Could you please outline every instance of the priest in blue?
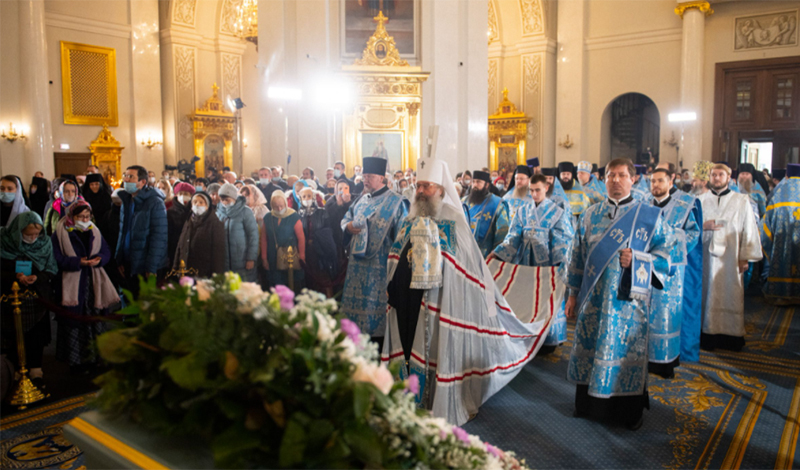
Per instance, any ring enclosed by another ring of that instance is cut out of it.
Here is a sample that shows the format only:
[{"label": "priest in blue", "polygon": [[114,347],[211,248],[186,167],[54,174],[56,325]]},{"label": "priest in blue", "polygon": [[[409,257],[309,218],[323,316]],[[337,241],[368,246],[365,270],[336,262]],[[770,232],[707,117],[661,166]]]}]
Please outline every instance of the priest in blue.
[{"label": "priest in blue", "polygon": [[[673,256],[682,260],[673,265],[670,274],[666,279],[663,289],[654,291],[652,295],[648,349],[649,359],[649,372],[668,378],[674,377],[674,368],[680,365],[683,347],[682,341],[685,328],[689,343],[685,346],[691,350],[684,359],[690,361],[698,361],[699,343],[702,324],[700,289],[691,289],[692,284],[685,283],[688,268],[697,273],[689,278],[702,280],[702,244],[698,243],[701,235],[702,217],[696,204],[696,198],[676,189],[673,184],[673,174],[668,168],[658,168],[651,174],[651,205],[661,209],[662,222],[672,227],[678,242],[675,246]],[[684,306],[684,295],[690,292],[696,300]],[[691,265],[686,264],[690,254],[694,257],[700,256],[699,262],[695,259]],[[689,317],[684,325],[683,321],[685,314]],[[688,313],[686,307],[692,308]]]},{"label": "priest in blue", "polygon": [[632,194],[635,199],[641,201],[648,201],[650,198],[649,180],[647,178],[647,167],[644,165],[635,165],[636,173],[634,177],[634,184],[632,190]]},{"label": "priest in blue", "polygon": [[630,159],[615,159],[608,164],[606,170],[607,200],[588,208],[580,218],[574,242],[568,277],[569,296],[565,309],[567,317],[577,317],[574,341],[567,372],[568,380],[576,384],[576,416],[590,416],[601,419],[613,419],[632,429],[638,429],[642,423],[644,407],[649,407],[647,391],[648,361],[648,329],[652,286],[662,289],[672,261],[676,240],[673,230],[661,222],[660,209],[633,199],[631,193],[635,169]]},{"label": "priest in blue", "polygon": [[757,211],[756,213],[759,219],[764,216],[766,210],[767,194],[769,187],[765,177],[762,172],[757,171],[753,165],[749,163],[741,163],[739,167],[738,177],[736,179],[738,188],[738,192],[748,195],[755,206]]},{"label": "priest in blue", "polygon": [[406,215],[406,209],[401,196],[390,190],[384,183],[387,160],[375,157],[364,157],[362,172],[364,191],[348,210],[341,223],[343,234],[343,243],[350,246],[349,262],[342,295],[342,310],[346,316],[360,327],[361,331],[369,334],[380,344],[386,330],[387,292],[387,262],[389,251],[397,234],[398,229]]},{"label": "priest in blue", "polygon": [[800,304],[800,164],[788,164],[785,176],[770,194],[771,199],[760,227],[760,235],[763,251],[768,262],[764,265],[767,273],[763,291],[768,300],[779,305]]},{"label": "priest in blue", "polygon": [[467,204],[470,228],[477,243],[484,257],[488,256],[504,239],[508,231],[510,221],[508,203],[499,197],[491,193],[489,189],[490,184],[490,174],[483,171],[474,171],[473,175],[471,192],[461,201]]},{"label": "priest in blue", "polygon": [[568,197],[564,191],[560,183],[559,176],[557,168],[543,168],[542,173],[546,178],[548,186],[547,193],[547,197],[571,215],[571,209]]},{"label": "priest in blue", "polygon": [[530,193],[530,179],[533,174],[532,170],[527,165],[519,165],[516,169],[507,192],[502,199],[508,204],[509,212],[509,219],[512,220],[518,209],[532,202],[533,200]]},{"label": "priest in blue", "polygon": [[577,166],[577,172],[576,176],[581,185],[586,196],[588,197],[590,206],[601,201],[605,200],[605,194],[606,188],[592,173],[593,168],[592,164],[586,161],[580,161]]},{"label": "priest in blue", "polygon": [[574,179],[575,173],[575,167],[573,163],[569,162],[562,162],[558,164],[559,179],[562,187],[567,196],[571,209],[571,213],[573,217],[573,225],[576,225],[578,219],[583,212],[591,205],[589,199],[584,192],[581,184]]},{"label": "priest in blue", "polygon": [[[486,259],[487,265],[494,257],[513,264],[528,266],[558,266],[559,275],[565,282],[574,235],[570,214],[547,197],[547,181],[545,175],[537,174],[530,179],[530,186],[532,199],[530,203],[520,207],[513,219],[506,238]],[[567,324],[563,309],[563,305],[559,305],[559,311],[539,354],[542,355],[552,351],[567,339]]]}]

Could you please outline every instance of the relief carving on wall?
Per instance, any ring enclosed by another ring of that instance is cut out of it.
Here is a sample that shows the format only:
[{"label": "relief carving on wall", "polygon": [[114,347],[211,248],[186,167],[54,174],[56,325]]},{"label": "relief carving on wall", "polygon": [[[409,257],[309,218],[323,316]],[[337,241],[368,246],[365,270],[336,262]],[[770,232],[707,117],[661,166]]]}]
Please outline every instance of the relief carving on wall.
[{"label": "relief carving on wall", "polygon": [[233,98],[241,97],[241,56],[233,54],[222,54],[223,81],[223,96],[227,96],[229,95]]},{"label": "relief carving on wall", "polygon": [[489,59],[488,86],[489,108],[490,112],[494,110],[499,101],[498,97],[499,65],[499,59]]},{"label": "relief carving on wall", "polygon": [[196,0],[173,0],[173,23],[177,24],[181,24],[189,26],[194,26],[195,22]]},{"label": "relief carving on wall", "polygon": [[794,46],[798,44],[797,30],[798,16],[798,10],[787,11],[741,17],[737,17],[735,21],[734,44],[734,51],[740,51],[776,47]]},{"label": "relief carving on wall", "polygon": [[543,6],[541,0],[520,0],[520,5],[522,24],[523,36],[539,34],[544,33],[543,20]]},{"label": "relief carving on wall", "polygon": [[497,15],[494,0],[488,0],[488,39],[489,43],[498,39],[499,35],[498,33],[499,29]]},{"label": "relief carving on wall", "polygon": [[235,24],[237,20],[237,9],[241,4],[243,0],[225,0],[222,9],[220,24],[220,32],[235,35]]},{"label": "relief carving on wall", "polygon": [[541,78],[541,73],[542,57],[537,53],[532,55],[525,55],[522,57],[523,77],[523,83],[522,106],[526,112],[530,112],[527,108],[526,103],[529,98],[534,102],[540,102]]},{"label": "relief carving on wall", "polygon": [[185,91],[189,91],[193,90],[194,80],[194,48],[181,46],[175,46],[175,51],[176,78],[179,90]]}]

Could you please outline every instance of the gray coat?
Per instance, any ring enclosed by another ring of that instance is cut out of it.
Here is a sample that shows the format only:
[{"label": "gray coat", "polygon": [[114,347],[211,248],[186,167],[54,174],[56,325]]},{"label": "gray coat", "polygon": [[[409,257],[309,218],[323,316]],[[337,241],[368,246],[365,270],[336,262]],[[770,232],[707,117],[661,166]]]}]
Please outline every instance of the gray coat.
[{"label": "gray coat", "polygon": [[241,276],[243,281],[257,282],[257,272],[254,264],[254,268],[246,271],[245,266],[248,261],[256,262],[259,254],[259,229],[252,210],[246,206],[246,200],[243,196],[239,196],[234,204],[229,209],[222,204],[217,204],[217,217],[224,223],[227,236],[227,270],[236,272]]}]

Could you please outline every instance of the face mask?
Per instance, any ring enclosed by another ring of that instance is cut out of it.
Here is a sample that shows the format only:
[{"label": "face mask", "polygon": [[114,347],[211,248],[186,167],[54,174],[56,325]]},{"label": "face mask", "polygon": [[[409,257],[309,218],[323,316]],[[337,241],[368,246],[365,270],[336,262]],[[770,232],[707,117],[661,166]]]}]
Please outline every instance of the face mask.
[{"label": "face mask", "polygon": [[287,211],[287,209],[289,208],[285,207],[281,210],[277,212],[281,215],[284,215]]},{"label": "face mask", "polygon": [[37,188],[31,188],[30,191],[31,194],[35,194],[37,192]]},{"label": "face mask", "polygon": [[260,185],[265,186],[269,183],[269,179],[265,178],[260,178],[259,181]]},{"label": "face mask", "polygon": [[311,207],[313,201],[311,200],[303,200],[302,203],[305,208]]},{"label": "face mask", "polygon": [[504,184],[497,184],[496,186],[499,191],[500,189],[500,191],[504,190]]},{"label": "face mask", "polygon": [[125,191],[132,194],[138,192],[138,190],[137,183],[133,182],[126,182],[125,181],[124,186]]},{"label": "face mask", "polygon": [[149,180],[150,184],[155,184],[156,180],[156,178],[154,177],[150,177]]},{"label": "face mask", "polygon": [[82,231],[86,231],[90,229],[93,225],[92,222],[77,221],[76,220],[75,225],[78,229]]},{"label": "face mask", "polygon": [[471,184],[471,180],[463,180],[463,184],[467,186],[469,186]]},{"label": "face mask", "polygon": [[193,206],[192,209],[193,213],[198,216],[202,216],[207,211],[208,207],[206,206]]},{"label": "face mask", "polygon": [[178,196],[178,201],[179,199],[180,203],[186,205],[189,200],[190,202],[191,197],[189,196],[182,195]]},{"label": "face mask", "polygon": [[339,169],[335,169],[334,172],[334,177],[338,179],[341,175],[341,171]]},{"label": "face mask", "polygon": [[15,200],[16,194],[15,192],[4,192],[0,193],[0,201],[3,203],[11,203]]},{"label": "face mask", "polygon": [[195,186],[196,193],[197,192],[202,192],[203,190],[204,189],[200,186]]},{"label": "face mask", "polygon": [[60,198],[60,193],[57,189],[53,194],[53,198],[56,199]]},{"label": "face mask", "polygon": [[282,179],[279,177],[274,177],[273,176],[272,181],[277,183],[278,182]]}]

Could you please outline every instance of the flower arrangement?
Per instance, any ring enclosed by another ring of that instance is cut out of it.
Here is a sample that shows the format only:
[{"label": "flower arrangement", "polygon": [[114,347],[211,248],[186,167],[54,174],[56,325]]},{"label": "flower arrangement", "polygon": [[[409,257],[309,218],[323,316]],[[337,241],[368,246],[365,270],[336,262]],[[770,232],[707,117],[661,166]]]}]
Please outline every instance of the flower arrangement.
[{"label": "flower arrangement", "polygon": [[295,298],[293,292],[282,285],[264,293],[257,284],[242,282],[238,275],[229,273],[206,280],[181,279],[179,283],[158,289],[153,281],[142,285],[140,298],[122,312],[136,318],[134,327],[122,327],[99,336],[97,349],[112,368],[96,380],[102,389],[94,404],[105,412],[120,415],[163,435],[190,435],[208,445],[218,468],[266,467],[295,468],[373,467],[420,468],[524,468],[524,462],[420,409],[414,403],[420,386],[415,376],[404,382],[394,382],[393,373],[379,362],[377,349],[352,321],[336,318],[337,303],[307,289]]}]

